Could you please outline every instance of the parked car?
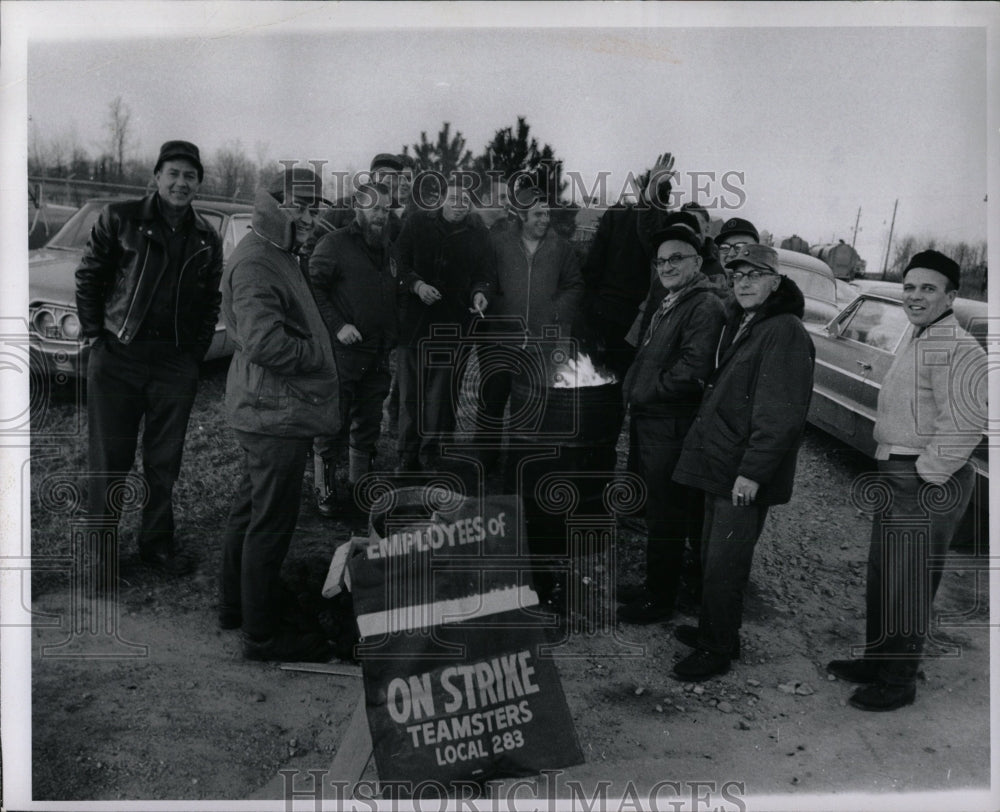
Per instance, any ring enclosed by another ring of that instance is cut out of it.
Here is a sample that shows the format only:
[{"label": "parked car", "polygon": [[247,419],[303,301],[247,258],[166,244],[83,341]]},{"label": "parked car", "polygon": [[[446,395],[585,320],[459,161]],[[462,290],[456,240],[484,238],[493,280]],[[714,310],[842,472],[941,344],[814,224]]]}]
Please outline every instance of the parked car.
[{"label": "parked car", "polygon": [[[29,252],[29,339],[33,366],[46,373],[85,377],[89,350],[80,343],[81,327],[77,316],[75,296],[75,270],[85,250],[93,226],[103,207],[122,198],[92,199],[82,206],[43,247]],[[228,258],[237,244],[250,231],[252,206],[244,204],[195,201],[194,207],[222,236],[224,260]],[[205,359],[211,359],[231,355],[234,348],[231,340],[227,339],[224,326],[220,321]]]},{"label": "parked car", "polygon": [[794,281],[801,290],[805,298],[805,308],[804,321],[825,325],[859,294],[859,290],[853,284],[836,278],[830,266],[818,258],[792,250],[776,248],[780,266],[780,272]]},{"label": "parked car", "polygon": [[[873,432],[881,383],[910,325],[903,309],[901,283],[859,281],[855,286],[862,292],[826,325],[805,322],[817,350],[813,394],[808,420],[819,428],[869,456],[874,456],[876,448]],[[988,442],[984,433],[970,460],[977,473],[973,508],[956,535],[957,539],[984,541],[988,533]],[[986,349],[988,323],[987,303],[957,297],[952,308],[961,326]]]}]

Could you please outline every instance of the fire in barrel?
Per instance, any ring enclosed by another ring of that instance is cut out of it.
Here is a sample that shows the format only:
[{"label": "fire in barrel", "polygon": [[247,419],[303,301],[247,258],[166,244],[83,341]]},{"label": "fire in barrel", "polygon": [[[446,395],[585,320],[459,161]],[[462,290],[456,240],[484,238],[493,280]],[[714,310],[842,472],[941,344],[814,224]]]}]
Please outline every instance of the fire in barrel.
[{"label": "fire in barrel", "polygon": [[[571,510],[575,516],[606,516],[603,491],[613,477],[616,464],[616,445],[623,419],[621,384],[613,374],[595,366],[589,356],[560,347],[541,355],[543,362],[535,373],[516,376],[513,381],[510,402],[509,458],[506,475],[506,491],[520,493],[524,504],[529,553],[542,557],[563,557],[567,555],[566,514],[547,510],[540,503],[539,485],[558,477],[577,496]],[[543,601],[553,586],[541,571],[535,579]]]}]

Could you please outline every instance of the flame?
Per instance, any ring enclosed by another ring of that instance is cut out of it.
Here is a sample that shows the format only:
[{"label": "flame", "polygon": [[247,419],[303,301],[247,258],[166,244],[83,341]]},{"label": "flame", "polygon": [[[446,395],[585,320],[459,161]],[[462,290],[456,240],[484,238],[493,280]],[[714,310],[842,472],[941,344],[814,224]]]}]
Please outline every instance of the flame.
[{"label": "flame", "polygon": [[617,377],[610,371],[597,369],[589,356],[583,353],[579,353],[576,358],[569,357],[561,366],[556,368],[553,377],[553,388],[578,388],[600,386],[617,382]]}]

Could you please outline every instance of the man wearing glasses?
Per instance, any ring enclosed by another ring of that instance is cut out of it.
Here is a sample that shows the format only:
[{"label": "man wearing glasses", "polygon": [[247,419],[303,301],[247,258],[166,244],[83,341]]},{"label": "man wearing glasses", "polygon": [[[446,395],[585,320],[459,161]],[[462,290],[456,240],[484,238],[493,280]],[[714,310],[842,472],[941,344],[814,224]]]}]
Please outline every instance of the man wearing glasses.
[{"label": "man wearing glasses", "polygon": [[630,411],[630,455],[647,487],[646,518],[647,536],[645,584],[633,590],[622,590],[618,598],[627,604],[618,613],[619,620],[643,624],[667,619],[672,614],[679,584],[685,541],[701,534],[702,492],[673,481],[671,477],[701,400],[704,384],[713,369],[715,351],[724,321],[724,306],[702,270],[702,239],[697,218],[687,211],[669,215],[667,228],[653,237],[655,256],[651,264],[666,292],[652,318],[623,384],[623,398]]},{"label": "man wearing glasses", "polygon": [[676,482],[705,491],[704,525],[702,539],[703,589],[698,627],[681,625],[675,631],[676,638],[696,651],[674,665],[674,676],[680,680],[699,681],[728,672],[731,660],[738,658],[744,592],[749,579],[754,549],[770,506],[790,501],[798,448],[801,442],[812,391],[814,347],[801,321],[804,310],[804,296],[792,280],[779,274],[778,255],[771,247],[749,244],[728,253],[727,269],[733,284],[734,301],[728,307],[727,322],[715,354],[716,369],[707,382],[703,400],[673,474]]},{"label": "man wearing glasses", "polygon": [[[748,245],[759,244],[759,234],[752,222],[741,218],[730,218],[723,225],[715,239],[718,250],[719,262],[724,266],[729,259],[737,252]],[[727,299],[732,297],[732,291],[727,277],[723,275],[714,277],[716,288],[724,293]]]}]

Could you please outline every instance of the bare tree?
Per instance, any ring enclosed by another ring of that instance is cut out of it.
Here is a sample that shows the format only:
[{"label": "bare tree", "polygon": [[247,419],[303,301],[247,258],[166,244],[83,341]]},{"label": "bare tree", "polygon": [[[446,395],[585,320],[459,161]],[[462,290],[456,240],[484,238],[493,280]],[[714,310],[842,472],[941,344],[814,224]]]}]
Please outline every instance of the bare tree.
[{"label": "bare tree", "polygon": [[241,142],[237,139],[226,143],[215,153],[213,161],[213,172],[215,179],[214,185],[218,194],[227,197],[249,196],[256,185],[257,170],[253,162],[249,159]]},{"label": "bare tree", "polygon": [[28,149],[28,173],[34,175],[42,175],[46,172],[49,162],[48,147],[41,135],[40,130],[36,121],[32,120],[29,128]]},{"label": "bare tree", "polygon": [[129,107],[123,100],[121,96],[118,96],[109,103],[106,125],[109,133],[109,149],[115,164],[115,171],[118,178],[123,177],[126,153],[132,145],[133,138],[130,127],[131,121],[131,111]]}]

